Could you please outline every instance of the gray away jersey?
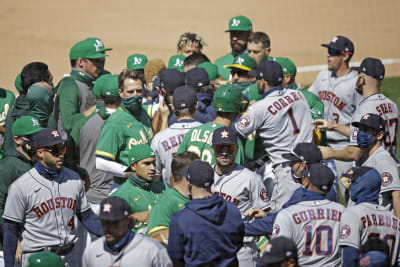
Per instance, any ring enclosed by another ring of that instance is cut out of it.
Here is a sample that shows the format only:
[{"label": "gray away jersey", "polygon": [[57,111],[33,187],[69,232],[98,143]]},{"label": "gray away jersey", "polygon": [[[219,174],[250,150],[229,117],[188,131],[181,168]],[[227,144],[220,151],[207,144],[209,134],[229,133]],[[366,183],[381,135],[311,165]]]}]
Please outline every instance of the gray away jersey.
[{"label": "gray away jersey", "polygon": [[273,91],[262,99],[251,105],[245,114],[241,116],[235,127],[239,134],[245,137],[249,136],[254,130],[262,141],[265,150],[274,165],[287,161],[281,155],[284,153],[290,153],[297,143],[304,142],[313,142],[313,130],[311,112],[308,104],[302,93],[296,90],[283,88],[285,89]]},{"label": "gray away jersey", "polygon": [[[399,115],[397,105],[391,100],[382,94],[374,94],[362,100],[359,104],[350,122],[359,122],[364,114],[370,113],[378,115],[384,119],[386,124],[386,136],[384,140],[384,146],[392,155],[396,156],[397,144],[398,122]],[[357,140],[358,128],[350,125],[350,145],[354,145],[357,146]]]},{"label": "gray away jersey", "polygon": [[76,228],[74,224],[74,217],[76,212],[84,212],[90,208],[86,197],[83,183],[78,174],[68,169],[63,167],[63,171],[59,178],[52,181],[43,177],[33,168],[19,178],[10,186],[3,216],[4,219],[23,224],[21,247],[23,252],[36,251],[48,246],[63,245],[69,244],[76,241]]},{"label": "gray away jersey", "polygon": [[400,220],[396,217],[386,208],[370,203],[359,203],[361,204],[346,208],[342,216],[340,227],[340,235],[339,246],[350,246],[359,249],[365,244],[369,237],[375,237],[383,240],[388,244],[390,251],[391,262],[393,266],[398,259],[400,238]]},{"label": "gray away jersey", "polygon": [[280,236],[284,236],[293,240],[297,247],[299,258],[299,266],[331,266],[333,267],[340,266],[341,258],[340,252],[338,244],[341,217],[345,208],[341,204],[325,200],[318,201],[304,201],[282,210],[278,214],[275,221],[273,231],[273,238]]},{"label": "gray away jersey", "polygon": [[389,152],[385,150],[383,146],[380,146],[361,166],[366,166],[374,168],[380,173],[381,177],[381,187],[379,201],[379,205],[386,207],[392,207],[392,202],[391,191],[396,191],[400,190],[400,181],[398,169],[396,161],[392,157]]},{"label": "gray away jersey", "polygon": [[163,182],[170,185],[170,179],[172,158],[177,151],[186,133],[191,129],[202,124],[196,121],[190,121],[186,120],[183,122],[177,122],[173,124],[169,127],[160,132],[155,135],[151,143],[151,147],[155,153],[156,159],[156,175],[162,175]]},{"label": "gray away jersey", "polygon": [[[349,125],[352,116],[355,111],[358,104],[361,100],[362,96],[356,92],[355,88],[358,75],[356,71],[351,71],[343,77],[336,78],[331,71],[326,70],[320,72],[314,82],[309,88],[308,90],[318,96],[320,100],[324,103],[324,118],[329,121],[344,125]],[[327,135],[328,143],[335,149],[339,149],[334,146],[337,142],[348,143],[348,138],[345,136],[335,131],[327,131]]]},{"label": "gray away jersey", "polygon": [[133,239],[118,253],[112,254],[104,249],[105,237],[100,238],[88,245],[84,252],[83,259],[83,267],[107,267],[111,266],[126,267],[134,266],[149,267],[167,267],[172,266],[172,262],[169,257],[167,250],[163,245],[152,239],[141,234],[136,233]]}]

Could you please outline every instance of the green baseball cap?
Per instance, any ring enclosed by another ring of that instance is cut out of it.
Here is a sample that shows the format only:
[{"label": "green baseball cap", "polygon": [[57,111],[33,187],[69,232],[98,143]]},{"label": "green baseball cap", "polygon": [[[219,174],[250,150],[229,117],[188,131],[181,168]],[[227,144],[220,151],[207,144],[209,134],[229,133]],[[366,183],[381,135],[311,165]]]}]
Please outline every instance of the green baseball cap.
[{"label": "green baseball cap", "polygon": [[198,67],[201,68],[205,69],[207,71],[209,78],[210,81],[215,80],[219,77],[218,72],[218,67],[214,64],[210,62],[204,62],[200,64],[199,63]]},{"label": "green baseball cap", "polygon": [[224,32],[237,31],[251,31],[252,29],[252,24],[249,18],[248,18],[244,16],[235,16],[237,17],[233,17],[229,22],[229,29]]},{"label": "green baseball cap", "polygon": [[39,253],[35,253],[29,257],[27,267],[50,267],[48,266],[55,267],[63,267],[66,265],[65,264],[59,255],[49,252],[37,252]]},{"label": "green baseball cap", "polygon": [[242,94],[242,90],[237,86],[233,84],[227,84],[219,87],[216,91],[213,98],[213,109],[216,111],[228,112],[239,113],[241,109]]},{"label": "green baseball cap", "polygon": [[246,71],[250,71],[256,69],[257,65],[256,61],[254,59],[247,55],[240,55],[234,58],[233,64],[229,65],[225,65],[224,68],[235,68],[240,69]]},{"label": "green baseball cap", "polygon": [[[143,159],[150,158],[155,158],[155,156],[154,152],[148,144],[142,144],[134,146],[128,151],[128,157],[129,163],[135,163]],[[125,172],[132,171],[130,167],[130,165],[125,171]]]},{"label": "green baseball cap", "polygon": [[273,60],[280,64],[282,68],[283,74],[289,74],[293,77],[295,77],[297,73],[297,69],[296,66],[293,61],[292,61],[288,58],[281,57],[277,57],[273,59]]},{"label": "green baseball cap", "polygon": [[70,60],[75,60],[79,58],[87,58],[92,59],[103,58],[107,56],[104,52],[109,50],[113,50],[110,48],[105,48],[103,43],[100,39],[96,38],[88,38],[84,40],[77,43],[71,48],[70,53]]},{"label": "green baseball cap", "polygon": [[146,64],[147,64],[148,60],[147,56],[143,54],[133,54],[127,58],[127,69],[130,70],[137,70],[144,69]]},{"label": "green baseball cap", "polygon": [[18,92],[20,93],[24,91],[24,90],[21,85],[21,73],[19,73],[16,78],[15,81],[15,86]]},{"label": "green baseball cap", "polygon": [[40,125],[38,120],[34,117],[29,115],[19,117],[17,120],[14,121],[12,128],[12,132],[13,136],[21,136],[30,135],[38,132],[43,129]]},{"label": "green baseball cap", "polygon": [[101,98],[101,96],[119,96],[119,90],[118,92],[119,87],[118,80],[119,75],[115,75],[107,74],[101,76],[94,82],[93,93],[97,98]]},{"label": "green baseball cap", "polygon": [[182,55],[175,55],[170,57],[168,65],[168,68],[172,68],[177,69],[182,72],[184,71],[184,61],[186,57]]}]

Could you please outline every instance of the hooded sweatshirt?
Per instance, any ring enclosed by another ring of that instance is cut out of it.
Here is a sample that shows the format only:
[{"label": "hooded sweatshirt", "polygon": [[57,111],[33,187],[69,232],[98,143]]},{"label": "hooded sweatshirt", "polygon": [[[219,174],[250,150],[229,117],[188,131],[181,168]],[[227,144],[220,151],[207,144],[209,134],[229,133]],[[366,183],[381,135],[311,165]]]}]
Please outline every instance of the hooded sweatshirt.
[{"label": "hooded sweatshirt", "polygon": [[237,207],[232,203],[226,201],[220,196],[214,195],[200,199],[195,199],[187,203],[185,208],[181,211],[177,212],[171,219],[168,246],[168,252],[175,266],[238,266],[238,262],[236,257],[236,253],[243,245],[244,225]]}]

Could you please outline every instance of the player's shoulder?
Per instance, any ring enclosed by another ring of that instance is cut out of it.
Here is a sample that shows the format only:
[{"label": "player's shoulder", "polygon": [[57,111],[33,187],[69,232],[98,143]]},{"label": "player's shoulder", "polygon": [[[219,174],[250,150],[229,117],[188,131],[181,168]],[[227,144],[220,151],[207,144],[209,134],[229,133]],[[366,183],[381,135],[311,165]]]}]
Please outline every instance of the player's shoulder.
[{"label": "player's shoulder", "polygon": [[105,237],[103,236],[88,244],[87,245],[85,249],[84,254],[86,254],[90,255],[94,253],[99,253],[104,250],[103,249],[105,241]]},{"label": "player's shoulder", "polygon": [[156,254],[157,253],[155,252],[166,248],[162,245],[162,244],[151,238],[139,233],[136,233],[135,236],[132,241],[134,243],[140,243],[134,245],[139,245],[142,249],[146,248]]},{"label": "player's shoulder", "polygon": [[26,188],[27,186],[31,181],[32,177],[33,174],[30,172],[35,172],[35,168],[32,168],[30,169],[15,180],[10,186],[10,188],[13,187],[22,188]]},{"label": "player's shoulder", "polygon": [[256,177],[262,177],[255,172],[243,166],[244,165],[237,164],[235,168],[234,167],[234,172],[238,173],[244,178],[250,180],[255,178]]},{"label": "player's shoulder", "polygon": [[226,63],[229,61],[234,59],[234,55],[233,57],[232,53],[229,53],[225,54],[226,55],[220,57],[215,60],[214,64],[218,65]]},{"label": "player's shoulder", "polygon": [[76,172],[66,167],[62,167],[62,174],[63,174],[65,178],[72,180],[79,180],[79,181],[81,180],[79,174]]}]

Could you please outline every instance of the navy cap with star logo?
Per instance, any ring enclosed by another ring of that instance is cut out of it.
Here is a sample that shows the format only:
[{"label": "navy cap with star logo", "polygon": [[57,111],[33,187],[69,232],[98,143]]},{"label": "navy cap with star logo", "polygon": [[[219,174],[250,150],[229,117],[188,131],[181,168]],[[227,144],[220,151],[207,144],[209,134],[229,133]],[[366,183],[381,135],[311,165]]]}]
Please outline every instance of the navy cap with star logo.
[{"label": "navy cap with star logo", "polygon": [[385,68],[381,60],[380,60],[376,58],[371,58],[369,57],[364,59],[359,67],[352,68],[360,73],[363,73],[377,80],[383,80],[385,75]]},{"label": "navy cap with star logo", "polygon": [[374,129],[378,131],[384,131],[385,129],[385,122],[383,118],[376,114],[370,113],[366,113],[368,114],[363,115],[360,120],[359,122],[354,122],[353,121],[352,126],[359,128],[361,126],[362,126]]},{"label": "navy cap with star logo", "polygon": [[123,219],[129,215],[130,213],[130,208],[128,203],[123,199],[119,197],[113,196],[114,197],[109,197],[103,200],[100,205],[100,217],[99,215],[100,220],[113,221],[117,221]]},{"label": "navy cap with star logo", "polygon": [[216,129],[213,134],[212,142],[212,146],[219,145],[233,145],[237,146],[237,135],[235,131],[231,128],[226,127],[223,127]]}]

